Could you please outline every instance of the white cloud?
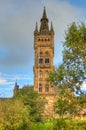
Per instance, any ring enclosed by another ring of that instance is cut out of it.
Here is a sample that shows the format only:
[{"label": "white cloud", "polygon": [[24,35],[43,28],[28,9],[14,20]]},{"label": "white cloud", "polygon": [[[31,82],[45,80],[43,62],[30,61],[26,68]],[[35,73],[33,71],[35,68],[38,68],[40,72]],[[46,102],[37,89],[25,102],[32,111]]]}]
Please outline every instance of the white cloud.
[{"label": "white cloud", "polygon": [[7,81],[5,78],[0,78],[0,85],[13,85],[15,83],[13,82]]},{"label": "white cloud", "polygon": [[0,72],[0,77],[3,77],[7,79],[8,81],[8,79],[13,80],[17,80],[26,79],[30,79],[28,80],[33,79],[27,75],[23,74],[9,74]]},{"label": "white cloud", "polygon": [[3,85],[1,84],[6,84],[7,82],[5,79],[1,78],[0,79],[0,84]]},{"label": "white cloud", "polygon": [[[8,78],[7,74],[1,73],[0,71],[0,85],[13,85],[14,83],[14,81],[10,80],[8,80]],[[6,78],[6,76],[7,76],[7,77]]]},{"label": "white cloud", "polygon": [[[11,74],[1,73],[0,71],[0,84],[3,85],[9,85],[8,89],[9,88],[10,90],[10,85],[12,85],[14,89],[15,82],[18,81],[16,82],[20,83],[21,80],[22,82],[21,86],[22,85],[23,86],[25,82],[26,84],[28,80],[28,83],[31,83],[32,85],[33,79],[34,78],[27,76],[29,75],[21,74]],[[20,85],[20,84],[19,84],[19,85]]]}]

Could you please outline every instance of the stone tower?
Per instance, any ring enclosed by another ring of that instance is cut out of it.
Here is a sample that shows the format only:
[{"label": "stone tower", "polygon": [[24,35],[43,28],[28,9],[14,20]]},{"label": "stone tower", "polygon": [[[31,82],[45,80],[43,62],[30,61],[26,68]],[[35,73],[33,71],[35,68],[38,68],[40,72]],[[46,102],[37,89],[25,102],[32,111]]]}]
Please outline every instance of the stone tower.
[{"label": "stone tower", "polygon": [[51,25],[50,30],[49,27],[48,23],[49,21],[47,17],[46,12],[45,6],[44,8],[42,17],[40,21],[41,22],[39,31],[38,28],[37,22],[36,25],[34,33],[34,90],[38,92],[38,93],[45,94],[53,94],[54,92],[54,90],[47,81],[46,78],[48,77],[49,73],[49,72],[54,70],[53,60],[54,54],[54,32],[52,22]]}]

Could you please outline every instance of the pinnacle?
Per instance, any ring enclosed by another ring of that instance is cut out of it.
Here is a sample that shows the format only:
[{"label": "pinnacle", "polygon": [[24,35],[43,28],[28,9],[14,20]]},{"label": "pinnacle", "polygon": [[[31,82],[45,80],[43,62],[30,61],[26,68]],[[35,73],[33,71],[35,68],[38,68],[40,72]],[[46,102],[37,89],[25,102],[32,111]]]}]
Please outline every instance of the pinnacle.
[{"label": "pinnacle", "polygon": [[44,9],[42,18],[47,18],[46,13],[46,9],[44,5]]}]

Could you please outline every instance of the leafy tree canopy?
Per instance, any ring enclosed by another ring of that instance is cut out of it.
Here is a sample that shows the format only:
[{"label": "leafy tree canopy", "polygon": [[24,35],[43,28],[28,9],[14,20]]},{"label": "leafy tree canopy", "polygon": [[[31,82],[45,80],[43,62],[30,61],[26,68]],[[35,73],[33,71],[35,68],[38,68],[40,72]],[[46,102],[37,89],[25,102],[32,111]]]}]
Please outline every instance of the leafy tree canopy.
[{"label": "leafy tree canopy", "polygon": [[63,52],[63,62],[59,67],[54,70],[54,72],[51,72],[49,77],[48,80],[51,84],[52,86],[56,86],[58,91],[58,97],[57,101],[55,105],[55,109],[56,113],[57,113],[62,117],[64,117],[64,115],[71,118],[78,114],[82,111],[82,105],[84,108],[84,102],[86,99],[85,97],[81,98],[80,97],[76,97],[75,98],[74,93],[76,90],[76,94],[84,96],[83,95],[83,93],[80,88],[85,76],[86,76],[86,27],[84,23],[76,24],[77,23],[72,23],[68,28],[68,29],[65,33],[65,41],[63,44],[64,49]]},{"label": "leafy tree canopy", "polygon": [[[64,48],[63,53],[63,64],[58,67],[55,71],[50,73],[50,76],[48,80],[49,80],[51,84],[55,85],[57,84],[59,86],[63,86],[63,85],[71,89],[72,90],[74,90],[76,86],[76,90],[78,90],[79,90],[82,82],[83,81],[86,74],[86,28],[84,23],[76,24],[77,23],[72,23],[69,27],[65,34],[65,41],[63,45]],[[78,92],[80,91],[76,91]]]},{"label": "leafy tree canopy", "polygon": [[0,101],[0,127],[3,129],[8,130],[12,130],[25,129],[23,130],[30,129],[35,129],[33,128],[35,123],[42,122],[42,112],[44,103],[43,101],[38,94],[39,93],[34,92],[33,87],[25,86],[21,89],[20,89],[18,93],[13,98],[9,99],[5,99]]}]

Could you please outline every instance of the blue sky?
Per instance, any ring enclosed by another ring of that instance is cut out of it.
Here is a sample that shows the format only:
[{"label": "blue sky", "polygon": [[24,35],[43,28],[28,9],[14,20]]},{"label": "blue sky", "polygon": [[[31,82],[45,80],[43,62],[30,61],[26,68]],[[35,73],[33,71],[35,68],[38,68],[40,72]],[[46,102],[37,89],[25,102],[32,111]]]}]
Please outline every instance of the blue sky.
[{"label": "blue sky", "polygon": [[33,84],[33,75],[34,55],[34,50],[33,46],[34,42],[34,38],[33,34],[35,27],[36,21],[38,22],[38,26],[40,26],[40,20],[42,16],[44,6],[46,6],[46,10],[49,21],[49,27],[52,20],[53,24],[53,25],[55,33],[55,48],[54,65],[57,66],[62,63],[62,49],[63,51],[62,43],[64,40],[64,33],[68,26],[69,25],[73,22],[77,22],[84,21],[86,24],[86,0],[0,0],[0,97],[12,97],[14,85],[16,80],[20,86],[21,87],[28,84],[31,85]]}]

